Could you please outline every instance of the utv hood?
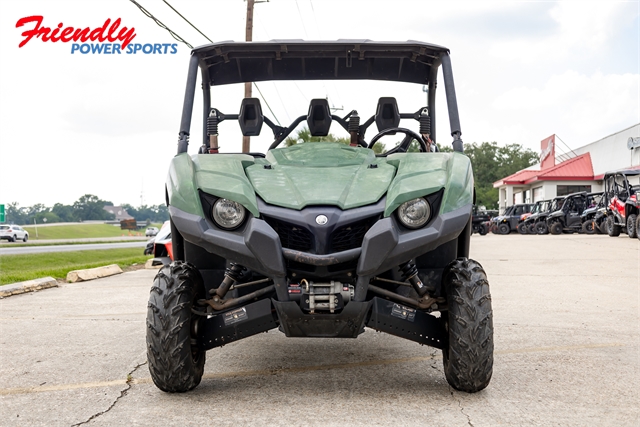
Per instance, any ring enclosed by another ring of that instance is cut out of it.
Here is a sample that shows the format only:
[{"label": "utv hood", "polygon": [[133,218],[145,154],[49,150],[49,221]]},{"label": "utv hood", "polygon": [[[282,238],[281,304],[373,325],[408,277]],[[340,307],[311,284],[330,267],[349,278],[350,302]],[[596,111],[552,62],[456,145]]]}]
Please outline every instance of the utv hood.
[{"label": "utv hood", "polygon": [[189,156],[185,153],[177,156],[172,160],[167,181],[167,193],[168,203],[186,212],[201,216],[205,214],[200,203],[198,191],[242,203],[256,218],[260,215],[257,200],[258,196],[267,204],[291,209],[300,210],[308,206],[336,206],[344,210],[373,204],[386,196],[384,216],[389,216],[400,204],[415,198],[431,195],[444,189],[440,206],[440,213],[448,212],[471,204],[473,200],[473,179],[470,162],[467,156],[457,153],[400,153],[378,158],[372,150],[361,147],[351,147],[335,143],[325,143],[317,142],[270,150],[264,159],[242,154],[201,154]]},{"label": "utv hood", "polygon": [[372,150],[346,146],[333,143],[305,143],[286,148],[269,151],[266,157],[268,164],[256,164],[246,168],[246,173],[257,195],[269,204],[298,210],[311,205],[327,205],[338,206],[343,210],[375,203],[385,194],[397,171],[394,167],[375,157]]}]

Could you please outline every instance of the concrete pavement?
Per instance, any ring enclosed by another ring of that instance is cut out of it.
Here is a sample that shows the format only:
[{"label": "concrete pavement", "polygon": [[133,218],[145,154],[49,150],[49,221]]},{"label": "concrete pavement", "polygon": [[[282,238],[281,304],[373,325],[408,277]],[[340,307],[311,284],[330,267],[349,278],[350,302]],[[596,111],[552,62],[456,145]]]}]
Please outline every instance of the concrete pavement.
[{"label": "concrete pavement", "polygon": [[145,360],[145,318],[148,293],[155,271],[139,270],[111,277],[0,300],[0,424],[32,426],[113,425],[169,426],[200,425],[306,425],[402,425],[471,426],[555,425],[638,425],[640,396],[639,245],[637,238],[575,235],[547,236],[472,236],[472,256],[483,264],[491,284],[495,332],[495,361],[493,378],[487,390],[471,395],[451,390],[443,375],[440,351],[370,330],[355,340],[289,339],[275,330],[207,352],[204,381],[192,392],[177,395],[160,392],[151,382]]}]

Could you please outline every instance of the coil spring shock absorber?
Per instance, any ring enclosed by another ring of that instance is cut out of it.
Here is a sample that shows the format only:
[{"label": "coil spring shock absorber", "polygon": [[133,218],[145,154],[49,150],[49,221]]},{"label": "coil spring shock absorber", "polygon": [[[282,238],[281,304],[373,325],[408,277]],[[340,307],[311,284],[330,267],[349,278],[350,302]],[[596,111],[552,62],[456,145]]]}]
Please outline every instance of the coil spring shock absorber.
[{"label": "coil spring shock absorber", "polygon": [[431,151],[431,146],[433,142],[430,137],[431,129],[431,120],[427,108],[423,108],[419,117],[420,129],[420,133],[423,137],[429,151]]},{"label": "coil spring shock absorber", "polygon": [[350,142],[350,146],[358,146],[360,120],[360,118],[356,110],[353,110],[349,119],[348,128],[351,138]]},{"label": "coil spring shock absorber", "polygon": [[222,282],[218,288],[215,291],[211,290],[220,298],[224,298],[229,289],[235,282],[239,281],[240,273],[246,268],[240,265],[232,263],[229,268],[225,270],[224,278]]},{"label": "coil spring shock absorber", "polygon": [[427,287],[423,284],[418,275],[418,270],[415,264],[414,264],[410,261],[400,265],[399,269],[402,273],[403,280],[408,280],[412,285],[420,297],[423,297],[428,291]]},{"label": "coil spring shock absorber", "polygon": [[207,119],[207,134],[209,137],[209,148],[208,152],[217,154],[219,149],[218,142],[218,126],[219,120],[217,110],[212,109],[210,115]]}]

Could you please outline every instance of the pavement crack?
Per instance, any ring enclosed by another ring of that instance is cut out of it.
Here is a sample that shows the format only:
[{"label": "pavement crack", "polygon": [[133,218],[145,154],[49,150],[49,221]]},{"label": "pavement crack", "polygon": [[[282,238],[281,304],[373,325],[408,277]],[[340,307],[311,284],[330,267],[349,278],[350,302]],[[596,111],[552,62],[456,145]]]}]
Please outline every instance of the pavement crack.
[{"label": "pavement crack", "polygon": [[456,397],[453,390],[451,386],[449,384],[448,388],[451,395],[457,402],[460,409],[460,411],[467,419],[468,424],[470,427],[474,427],[474,425],[471,420],[470,416],[464,412],[464,406],[463,408],[461,399],[456,398]]},{"label": "pavement crack", "polygon": [[76,427],[82,425],[87,424],[98,417],[108,412],[113,409],[119,400],[127,395],[132,386],[133,380],[133,375],[139,368],[147,363],[147,361],[138,364],[127,374],[126,379],[126,386],[120,393],[107,409],[92,415],[86,420],[72,425],[71,427]]}]

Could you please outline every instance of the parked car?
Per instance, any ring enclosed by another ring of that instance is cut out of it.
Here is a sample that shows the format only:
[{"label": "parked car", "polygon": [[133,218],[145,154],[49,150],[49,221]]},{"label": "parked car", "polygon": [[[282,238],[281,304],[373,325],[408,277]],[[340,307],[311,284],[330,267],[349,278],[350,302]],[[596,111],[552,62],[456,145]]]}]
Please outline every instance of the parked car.
[{"label": "parked car", "polygon": [[606,173],[604,177],[605,185],[605,191],[609,197],[606,216],[608,234],[612,237],[618,237],[621,232],[626,232],[632,238],[636,237],[640,238],[638,231],[640,228],[640,200],[638,200],[638,194],[640,191],[640,185],[632,186],[629,182],[629,177],[640,175],[640,169],[631,169],[611,172]]},{"label": "parked car", "polygon": [[157,235],[158,231],[159,231],[157,227],[148,227],[145,232],[145,236],[150,237]]},{"label": "parked car", "polygon": [[506,208],[505,213],[492,219],[493,224],[492,231],[498,234],[508,234],[512,231],[516,230],[517,226],[521,219],[522,215],[530,213],[533,206],[532,204],[516,204]]},{"label": "parked car", "polygon": [[17,225],[12,224],[10,225],[0,225],[0,239],[8,240],[10,242],[14,242],[18,240],[22,240],[23,242],[27,242],[29,236],[28,232],[21,227]]}]

